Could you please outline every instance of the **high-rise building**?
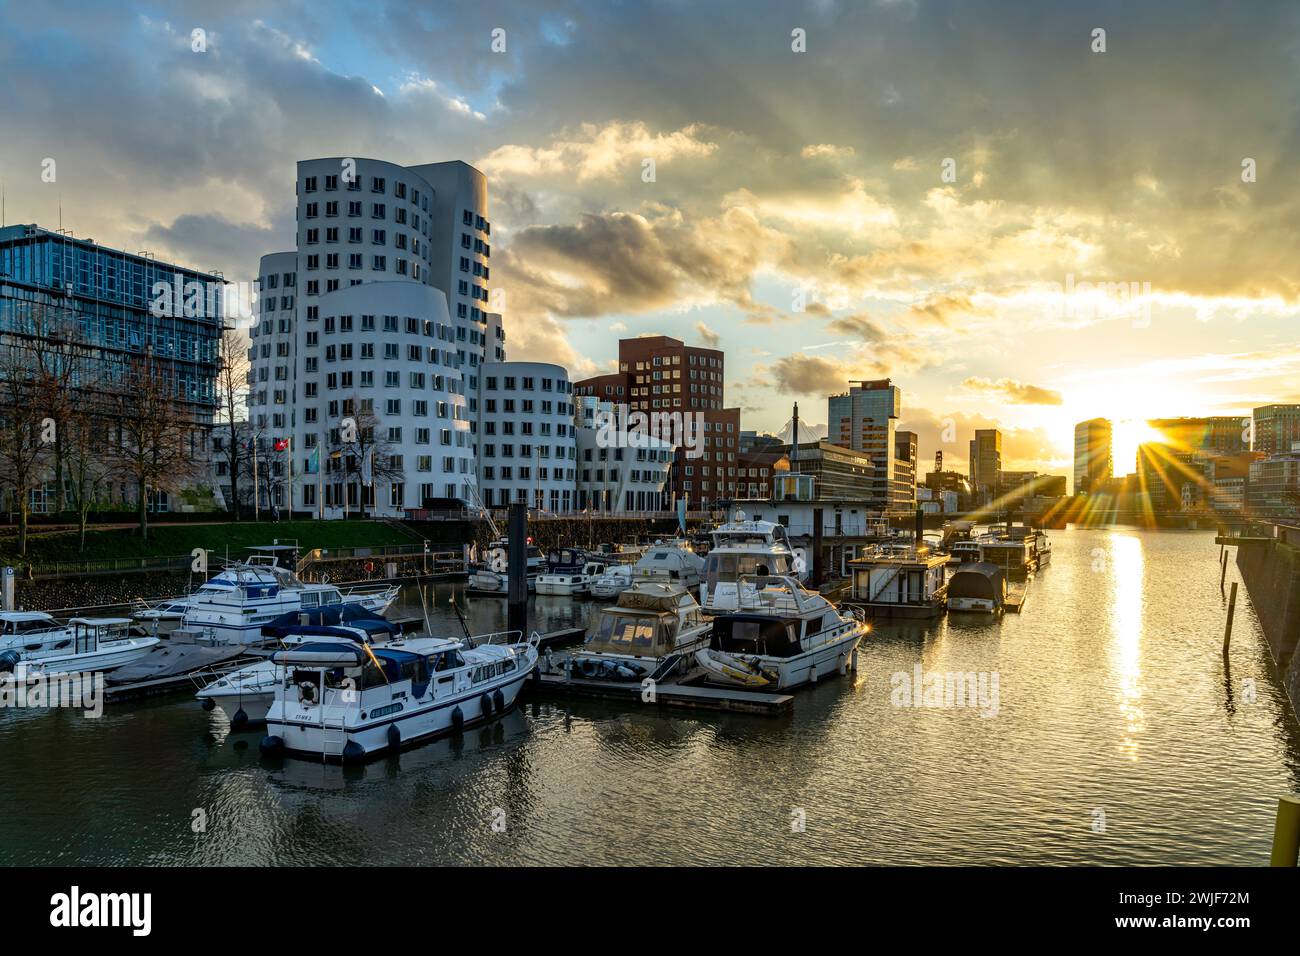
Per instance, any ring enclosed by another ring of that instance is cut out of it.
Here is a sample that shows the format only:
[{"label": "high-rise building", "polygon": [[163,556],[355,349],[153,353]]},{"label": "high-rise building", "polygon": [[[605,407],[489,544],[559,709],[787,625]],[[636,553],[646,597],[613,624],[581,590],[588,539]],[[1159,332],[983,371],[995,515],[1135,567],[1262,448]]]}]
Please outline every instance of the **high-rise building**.
[{"label": "high-rise building", "polygon": [[[223,277],[160,261],[146,254],[132,254],[31,224],[0,227],[0,343],[38,350],[53,340],[76,344],[83,366],[74,387],[111,395],[129,392],[137,361],[149,356],[161,381],[167,383],[180,414],[194,427],[188,431],[188,456],[200,463],[207,459],[209,433],[217,408],[216,384],[227,291]],[[51,480],[31,490],[30,503],[34,511],[60,510],[67,505]],[[167,492],[159,488],[150,494],[149,508],[160,511],[170,510]],[[129,504],[136,494],[129,484],[112,488],[114,500]]]},{"label": "high-rise building", "polygon": [[1089,494],[1094,487],[1109,481],[1113,474],[1112,445],[1112,426],[1110,420],[1099,418],[1079,423],[1075,426],[1074,445],[1074,494]]},{"label": "high-rise building", "polygon": [[[360,508],[393,515],[436,498],[476,499],[475,431],[481,364],[504,358],[504,332],[488,310],[491,248],[486,179],[478,170],[460,161],[406,167],[378,160],[337,158],[300,161],[296,173],[297,249],[263,257],[260,271],[261,313],[251,333],[249,417],[262,442],[275,442],[267,457],[285,479],[274,488],[279,505],[335,517]],[[275,444],[286,448],[277,461]]]},{"label": "high-rise building", "polygon": [[576,508],[575,489],[576,459],[572,397],[567,372],[563,367],[547,363],[521,362],[488,362],[480,366],[477,431],[478,461],[478,487],[484,507],[503,508],[513,502],[527,503],[531,508],[560,513]]},{"label": "high-rise building", "polygon": [[642,412],[653,420],[667,422],[671,416],[681,416],[683,426],[695,424],[697,414],[704,432],[691,439],[696,448],[690,454],[684,444],[678,447],[670,479],[670,497],[685,497],[692,508],[708,508],[733,499],[737,496],[737,460],[740,433],[739,408],[724,408],[724,355],[721,350],[686,346],[682,341],[666,336],[645,336],[619,341],[619,371],[574,383],[574,395],[592,397],[618,404],[626,404],[631,412]]},{"label": "high-rise building", "polygon": [[902,406],[902,390],[888,379],[851,382],[847,392],[828,397],[828,439],[840,446],[867,453],[871,457],[874,471],[870,504],[883,511],[912,509],[915,501],[915,463],[911,470],[912,480],[898,479],[896,429]]},{"label": "high-rise building", "polygon": [[1159,443],[1168,445],[1178,450],[1197,453],[1234,454],[1249,450],[1249,420],[1236,416],[1217,416],[1213,417],[1185,417],[1148,420],[1148,426],[1161,434],[1164,439]]},{"label": "high-rise building", "polygon": [[1291,452],[1296,443],[1300,442],[1300,404],[1273,404],[1253,409],[1254,449],[1267,455]]},{"label": "high-rise building", "polygon": [[1000,494],[1000,477],[1002,469],[1002,437],[999,429],[977,429],[969,445],[969,457],[970,481],[973,495],[977,504],[987,504]]},{"label": "high-rise building", "polygon": [[900,430],[895,433],[895,481],[898,487],[899,503],[909,508],[915,507],[917,486],[918,454],[918,435],[913,431]]}]

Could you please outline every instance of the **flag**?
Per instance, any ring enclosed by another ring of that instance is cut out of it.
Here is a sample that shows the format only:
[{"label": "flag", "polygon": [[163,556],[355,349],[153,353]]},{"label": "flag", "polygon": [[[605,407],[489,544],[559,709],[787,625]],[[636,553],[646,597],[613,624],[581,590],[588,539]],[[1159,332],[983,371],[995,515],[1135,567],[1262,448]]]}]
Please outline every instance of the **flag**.
[{"label": "flag", "polygon": [[306,472],[314,474],[318,472],[320,468],[320,460],[321,446],[318,444],[313,450],[307,461],[306,468]]},{"label": "flag", "polygon": [[284,438],[282,439],[275,439],[274,444],[274,450],[278,452],[287,450],[290,439]]},{"label": "flag", "polygon": [[373,486],[373,460],[374,448],[372,445],[366,452],[362,459],[361,466],[361,479],[364,486],[369,487]]}]

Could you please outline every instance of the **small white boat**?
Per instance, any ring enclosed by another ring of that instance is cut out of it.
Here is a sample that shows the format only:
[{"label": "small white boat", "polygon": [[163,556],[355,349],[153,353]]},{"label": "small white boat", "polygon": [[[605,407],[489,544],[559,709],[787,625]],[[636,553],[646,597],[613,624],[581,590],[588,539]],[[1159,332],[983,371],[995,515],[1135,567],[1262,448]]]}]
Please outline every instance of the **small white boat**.
[{"label": "small white boat", "polygon": [[[312,643],[276,652],[272,657],[278,677],[261,747],[266,754],[287,753],[350,763],[494,720],[510,709],[539,659],[536,644],[515,634],[489,636],[486,643],[471,646],[456,640],[424,637],[394,641],[381,647],[324,643]],[[506,643],[493,643],[500,636]]]},{"label": "small white boat", "polygon": [[189,598],[171,598],[151,604],[146,604],[139,610],[133,612],[131,616],[143,628],[156,636],[165,636],[178,628],[190,606]]},{"label": "small white boat", "polygon": [[853,654],[869,626],[855,613],[843,614],[821,595],[803,588],[797,580],[788,576],[771,576],[761,579],[742,577],[738,591],[739,603],[736,611],[714,616],[708,647],[696,652],[696,661],[711,682],[754,689],[783,690],[815,682],[825,675],[846,673],[853,665]]},{"label": "small white boat", "polygon": [[[482,596],[508,596],[508,567],[509,539],[500,538],[492,541],[486,550],[485,559],[471,566],[466,585],[467,592]],[[525,562],[529,592],[535,591],[536,577],[546,570],[546,559],[538,547],[530,543],[526,545]]]},{"label": "small white boat", "polygon": [[592,597],[599,599],[611,599],[616,598],[628,588],[632,586],[633,580],[633,569],[631,565],[620,564],[607,567],[603,573],[591,582],[589,590]]},{"label": "small white boat", "polygon": [[659,542],[647,549],[634,566],[633,575],[636,579],[669,580],[693,590],[699,586],[706,561],[691,550],[684,541],[674,540],[667,542]]},{"label": "small white boat", "polygon": [[106,672],[138,660],[160,642],[158,637],[135,637],[130,634],[132,620],[125,618],[73,618],[65,626],[44,612],[2,612],[0,616],[0,672],[10,672],[19,678],[74,673]]},{"label": "small white boat", "polygon": [[589,594],[591,585],[608,567],[607,562],[595,561],[587,561],[580,570],[565,570],[539,575],[536,582],[536,591],[537,595],[560,596],[583,596]]}]

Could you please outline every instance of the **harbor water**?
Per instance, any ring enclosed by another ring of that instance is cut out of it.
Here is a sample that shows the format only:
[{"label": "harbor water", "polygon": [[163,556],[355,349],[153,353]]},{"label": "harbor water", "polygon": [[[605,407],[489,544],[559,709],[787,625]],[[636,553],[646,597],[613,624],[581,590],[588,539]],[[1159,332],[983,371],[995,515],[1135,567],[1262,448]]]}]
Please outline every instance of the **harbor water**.
[{"label": "harbor water", "polygon": [[[1054,561],[1033,579],[1022,615],[951,616],[931,622],[878,623],[860,650],[858,672],[798,693],[793,713],[780,717],[637,709],[598,703],[530,698],[501,722],[353,769],[259,755],[260,730],[231,735],[225,718],[185,696],[110,706],[98,720],[74,711],[0,711],[0,860],[7,864],[275,865],[395,864],[1267,864],[1276,797],[1300,789],[1300,735],[1244,591],[1239,599],[1230,655],[1220,652],[1226,607],[1211,533],[1102,529],[1053,532]],[[438,585],[430,615],[437,633],[461,633],[448,601],[455,593],[476,632],[504,628],[504,601],[463,597],[460,585]],[[549,630],[586,621],[598,604],[536,597],[530,607],[532,626]],[[422,614],[417,590],[408,587],[395,616]],[[957,674],[971,694],[963,700],[951,691]]]}]

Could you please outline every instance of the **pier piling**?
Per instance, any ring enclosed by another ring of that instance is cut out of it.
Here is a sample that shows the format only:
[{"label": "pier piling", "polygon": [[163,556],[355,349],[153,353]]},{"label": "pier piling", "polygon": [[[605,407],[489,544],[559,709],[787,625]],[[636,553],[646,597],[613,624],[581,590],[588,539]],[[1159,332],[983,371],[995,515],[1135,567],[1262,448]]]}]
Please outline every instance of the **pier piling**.
[{"label": "pier piling", "polygon": [[1274,867],[1297,867],[1297,859],[1300,854],[1300,797],[1289,795],[1279,798],[1275,826],[1270,865]]},{"label": "pier piling", "polygon": [[1227,614],[1227,618],[1223,642],[1223,654],[1226,655],[1229,653],[1232,628],[1238,589],[1238,582],[1234,581],[1231,588]]},{"label": "pier piling", "polygon": [[508,520],[508,618],[507,629],[527,636],[527,599],[528,595],[526,559],[527,555],[527,509],[524,503],[517,502],[510,505]]},{"label": "pier piling", "polygon": [[1221,558],[1220,562],[1221,570],[1221,580],[1220,584],[1222,592],[1225,585],[1228,562],[1228,557],[1226,552],[1226,548],[1221,550]]}]

